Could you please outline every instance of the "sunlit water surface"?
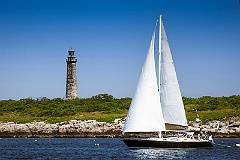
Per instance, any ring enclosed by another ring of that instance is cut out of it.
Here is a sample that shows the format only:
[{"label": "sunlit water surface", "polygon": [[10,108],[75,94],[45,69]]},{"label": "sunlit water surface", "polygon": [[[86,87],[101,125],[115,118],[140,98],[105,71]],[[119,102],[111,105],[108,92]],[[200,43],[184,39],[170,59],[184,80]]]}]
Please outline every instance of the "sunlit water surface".
[{"label": "sunlit water surface", "polygon": [[235,143],[240,143],[240,139],[215,139],[215,144],[213,148],[209,149],[152,149],[154,148],[146,149],[128,149],[126,145],[119,139],[111,138],[76,138],[78,139],[70,138],[41,138],[37,139],[29,138],[0,138],[0,159],[130,159],[194,159],[227,160],[235,160],[240,159],[240,148],[235,147]]}]

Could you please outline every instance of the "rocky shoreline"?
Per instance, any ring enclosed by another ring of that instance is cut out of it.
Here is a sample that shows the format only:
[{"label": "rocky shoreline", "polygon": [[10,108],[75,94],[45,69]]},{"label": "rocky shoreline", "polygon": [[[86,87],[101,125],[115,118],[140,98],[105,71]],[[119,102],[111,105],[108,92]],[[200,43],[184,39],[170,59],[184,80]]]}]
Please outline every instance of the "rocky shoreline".
[{"label": "rocky shoreline", "polygon": [[[116,119],[113,123],[99,122],[95,120],[88,120],[84,121],[78,120],[72,120],[67,122],[63,122],[54,124],[50,124],[43,122],[35,122],[23,124],[17,124],[13,122],[4,123],[0,123],[0,138],[94,138],[92,137],[99,138],[121,138],[121,131],[124,125],[124,121],[120,119]],[[188,129],[190,131],[194,131],[196,135],[201,132],[205,132],[210,135],[210,133],[213,137],[224,138],[240,138],[240,123],[239,119],[234,119],[226,122],[214,121],[209,122],[205,125],[201,125],[195,122],[190,122]]]},{"label": "rocky shoreline", "polygon": [[201,132],[205,132],[209,135],[213,135],[213,137],[222,138],[240,138],[240,120],[237,116],[237,118],[232,118],[234,119],[223,122],[219,121],[210,121],[208,122],[204,125],[202,125],[198,123],[194,122],[190,122],[189,125],[188,130],[193,131],[197,134]]},{"label": "rocky shoreline", "polygon": [[122,123],[116,122],[112,124],[104,122],[98,122],[95,120],[77,121],[79,120],[70,120],[72,121],[58,123],[54,124],[50,124],[43,122],[35,122],[23,124],[17,124],[13,122],[4,123],[0,123],[0,137],[3,138],[61,138],[86,138],[91,137],[112,138],[121,137],[121,132],[123,125]]}]

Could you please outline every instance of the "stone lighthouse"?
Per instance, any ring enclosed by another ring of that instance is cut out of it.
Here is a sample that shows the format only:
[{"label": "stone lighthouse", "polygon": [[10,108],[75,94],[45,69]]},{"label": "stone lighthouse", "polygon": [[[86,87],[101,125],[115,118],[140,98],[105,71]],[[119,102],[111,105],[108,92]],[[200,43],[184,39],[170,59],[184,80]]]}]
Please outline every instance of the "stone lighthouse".
[{"label": "stone lighthouse", "polygon": [[67,70],[66,87],[66,99],[72,99],[77,98],[77,86],[76,69],[76,64],[77,60],[75,56],[74,57],[74,53],[75,51],[71,48],[68,52],[68,56],[66,61],[67,65]]}]

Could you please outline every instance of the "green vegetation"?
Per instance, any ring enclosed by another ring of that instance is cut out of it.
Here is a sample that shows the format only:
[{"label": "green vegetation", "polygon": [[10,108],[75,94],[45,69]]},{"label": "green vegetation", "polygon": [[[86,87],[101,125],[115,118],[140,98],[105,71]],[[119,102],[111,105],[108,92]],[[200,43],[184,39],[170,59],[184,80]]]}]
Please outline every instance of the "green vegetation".
[{"label": "green vegetation", "polygon": [[[240,114],[240,95],[232,95],[234,96],[226,97],[215,97],[205,96],[198,98],[189,98],[183,97],[183,100],[187,117],[188,120],[193,121],[195,120],[197,115],[196,114],[198,114],[203,123],[213,120],[227,120],[232,117],[238,117]],[[197,109],[197,113],[196,112]]]},{"label": "green vegetation", "polygon": [[[94,119],[98,121],[112,122],[115,118],[124,118],[126,115],[131,102],[131,98],[121,98],[119,99],[107,94],[100,94],[89,98],[79,98],[71,100],[65,100],[60,98],[50,99],[45,97],[37,99],[33,99],[29,98],[17,100],[0,100],[0,122],[9,122],[24,123],[36,121],[45,121],[49,123],[54,123],[76,119],[77,120],[85,120]],[[235,95],[228,97],[214,97],[206,96],[198,98],[191,98],[183,97],[186,113],[188,120],[194,121],[196,117],[196,109],[203,123],[210,120],[226,120],[231,117],[236,117],[240,115],[240,95]]]},{"label": "green vegetation", "polygon": [[71,120],[74,119],[81,120],[94,119],[98,121],[112,122],[115,118],[124,118],[126,115],[132,98],[125,98],[117,99],[110,95],[106,94],[100,94],[89,98],[68,100],[60,99],[62,98],[49,99],[45,97],[38,99],[32,99],[30,98],[17,100],[0,100],[0,121],[6,122],[9,121],[13,122],[22,123],[37,121],[46,121],[49,123],[53,123]]}]

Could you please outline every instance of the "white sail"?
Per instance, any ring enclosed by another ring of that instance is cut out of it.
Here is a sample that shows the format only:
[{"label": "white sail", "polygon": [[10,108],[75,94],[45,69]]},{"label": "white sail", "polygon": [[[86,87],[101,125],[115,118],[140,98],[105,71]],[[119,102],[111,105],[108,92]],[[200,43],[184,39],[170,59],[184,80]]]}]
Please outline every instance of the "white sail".
[{"label": "white sail", "polygon": [[161,24],[161,40],[160,38],[161,44],[161,58],[160,56],[161,61],[160,68],[161,68],[160,73],[161,73],[160,78],[160,96],[162,109],[164,117],[165,123],[176,125],[185,126],[187,126],[187,121],[186,117],[183,103],[179,86],[177,76],[175,70],[171,53],[163,23],[159,23]]},{"label": "white sail", "polygon": [[142,71],[135,94],[130,107],[123,130],[123,134],[126,132],[156,132],[160,131],[165,130],[165,126],[162,113],[160,100],[160,96],[158,92],[157,80],[156,75],[155,65],[154,52],[154,47],[155,31],[154,31],[151,42],[146,59],[145,63],[142,69]]},{"label": "white sail", "polygon": [[186,117],[183,103],[179,86],[175,70],[171,53],[167,38],[163,24],[160,15],[159,26],[159,50],[158,81],[155,67],[154,51],[155,31],[154,31],[144,66],[143,65],[142,71],[135,94],[130,107],[123,130],[123,134],[126,132],[158,132],[162,131],[167,130],[169,125],[178,126],[187,126],[187,121]]},{"label": "white sail", "polygon": [[[129,110],[122,133],[124,137],[123,142],[129,147],[146,147],[169,148],[184,148],[207,147],[212,147],[212,144],[207,140],[202,139],[198,140],[192,139],[194,132],[186,132],[186,136],[180,136],[182,135],[167,137],[174,133],[175,135],[175,130],[184,130],[187,125],[187,121],[185,113],[184,107],[173,61],[164,27],[160,15],[159,26],[159,48],[158,52],[159,54],[158,65],[155,67],[154,51],[155,31],[154,31],[151,42],[138,84],[134,97],[130,106]],[[158,132],[158,139],[156,136],[145,138],[146,134],[138,134],[139,138],[131,138],[134,134],[123,134],[127,132]],[[174,131],[169,134],[166,132],[163,136],[161,131],[169,131],[169,130]],[[158,73],[156,73],[156,68],[158,68]],[[144,138],[140,137],[144,136]]]}]

